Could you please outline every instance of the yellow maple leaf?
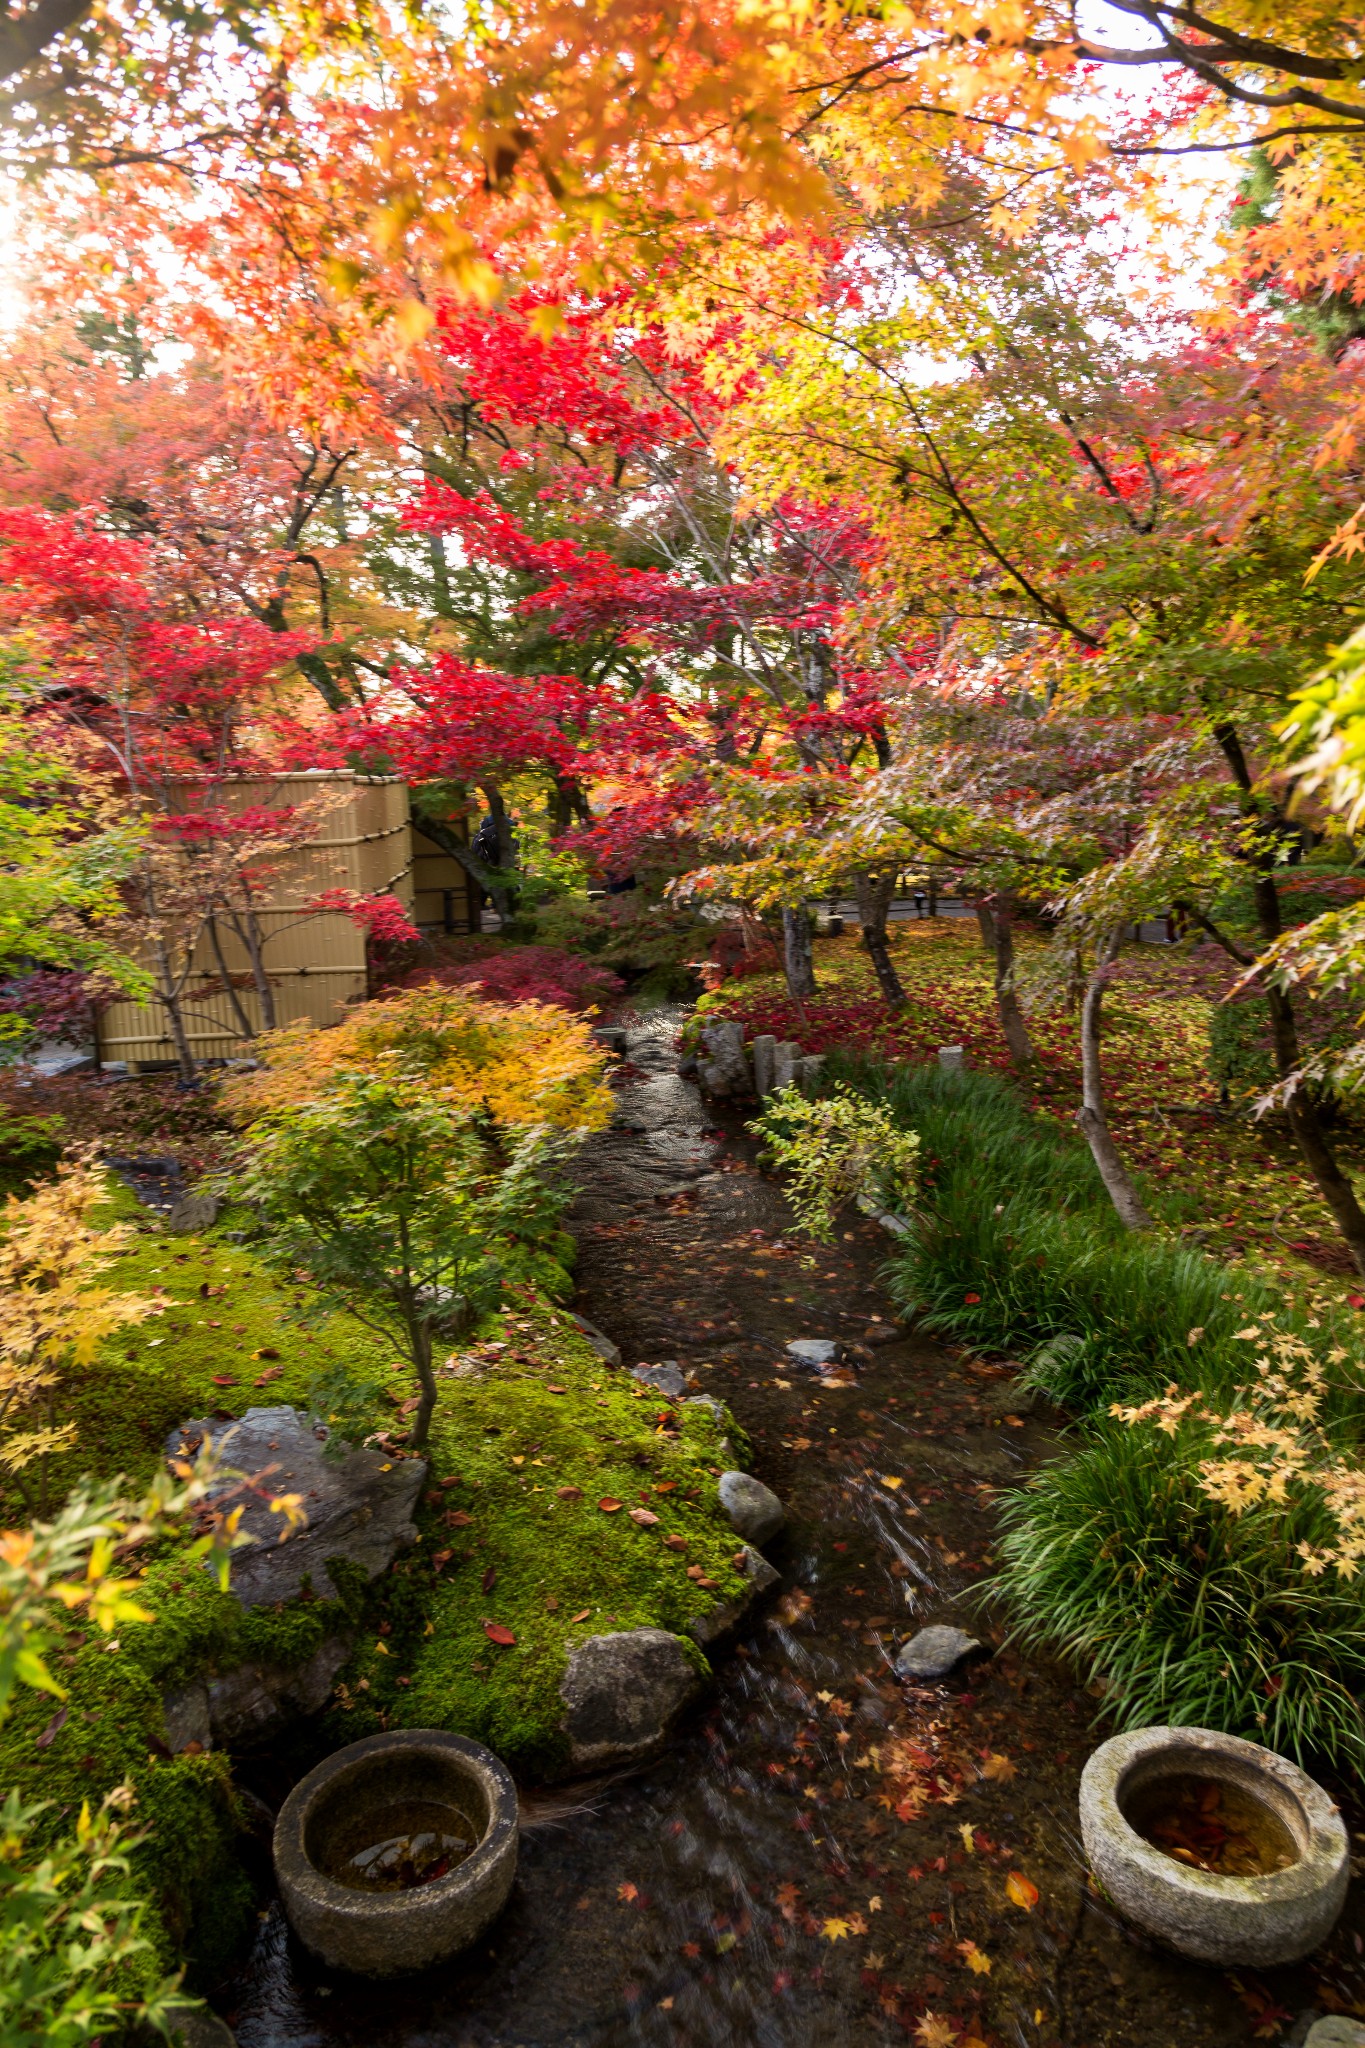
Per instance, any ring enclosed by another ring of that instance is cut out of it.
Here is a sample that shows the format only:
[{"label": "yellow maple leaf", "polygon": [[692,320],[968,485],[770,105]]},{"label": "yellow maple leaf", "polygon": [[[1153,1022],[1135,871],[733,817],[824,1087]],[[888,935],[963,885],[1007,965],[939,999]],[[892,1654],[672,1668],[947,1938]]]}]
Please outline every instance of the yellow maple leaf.
[{"label": "yellow maple leaf", "polygon": [[981,1770],[982,1778],[991,1782],[1008,1783],[1017,1773],[1017,1766],[1004,1754],[991,1752],[988,1756]]},{"label": "yellow maple leaf", "polygon": [[990,1974],[992,1967],[991,1958],[971,1940],[963,1940],[956,1945],[973,1974],[984,1975]]},{"label": "yellow maple leaf", "polygon": [[1008,1874],[1006,1882],[1006,1893],[1011,1903],[1030,1912],[1039,1901],[1039,1893],[1037,1886],[1023,1874],[1013,1870]]},{"label": "yellow maple leaf", "polygon": [[954,2048],[955,2036],[954,2030],[948,2022],[931,2012],[926,2012],[917,2025],[914,2038],[924,2048]]},{"label": "yellow maple leaf", "polygon": [[828,1918],[823,1922],[822,1931],[824,1938],[832,1942],[847,1937],[850,1931],[850,1923],[843,1918]]}]

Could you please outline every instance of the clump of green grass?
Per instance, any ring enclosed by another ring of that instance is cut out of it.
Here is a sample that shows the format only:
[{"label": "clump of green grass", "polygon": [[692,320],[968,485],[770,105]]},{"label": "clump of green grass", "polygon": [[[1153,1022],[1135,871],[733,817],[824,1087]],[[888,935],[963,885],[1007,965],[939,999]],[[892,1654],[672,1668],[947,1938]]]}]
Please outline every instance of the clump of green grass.
[{"label": "clump of green grass", "polygon": [[[916,1312],[921,1326],[978,1350],[1024,1358],[1030,1380],[1074,1413],[1102,1410],[1115,1400],[1140,1400],[1174,1380],[1228,1397],[1246,1374],[1247,1353],[1234,1334],[1254,1316],[1274,1313],[1283,1327],[1304,1330],[1309,1319],[1285,1304],[1282,1293],[1244,1270],[1223,1265],[1162,1231],[1134,1235],[1119,1224],[1084,1142],[1029,1111],[1008,1083],[992,1073],[945,1074],[935,1067],[880,1068],[866,1062],[840,1062],[837,1069],[922,1135],[923,1188],[892,1272],[892,1289],[905,1312]],[[1341,1345],[1350,1355],[1325,1410],[1325,1419],[1347,1437],[1358,1437],[1362,1370],[1357,1332],[1344,1313],[1318,1311],[1318,1342]]]},{"label": "clump of green grass", "polygon": [[1308,1761],[1323,1757],[1358,1768],[1365,1762],[1365,1596],[1334,1569],[1310,1576],[1298,1545],[1328,1550],[1340,1536],[1320,1492],[1310,1485],[1234,1513],[1201,1485],[1200,1464],[1214,1449],[1208,1429],[1189,1421],[1172,1436],[1149,1422],[1126,1426],[1106,1414],[1112,1402],[1139,1402],[1174,1382],[1227,1408],[1252,1374],[1254,1347],[1235,1333],[1268,1318],[1330,1364],[1318,1419],[1328,1446],[1348,1453],[1362,1441],[1359,1337],[1340,1311],[1294,1307],[1251,1272],[1221,1264],[1162,1232],[1128,1234],[1118,1222],[1083,1143],[1029,1110],[1000,1077],[832,1061],[830,1066],[920,1132],[926,1172],[892,1279],[899,1301],[926,1326],[977,1350],[1011,1353],[1028,1361],[1028,1377],[1081,1419],[1069,1452],[1003,1504],[1002,1568],[995,1582],[1023,1640],[1062,1655],[1103,1686],[1107,1707],[1124,1726],[1167,1722],[1220,1727]]},{"label": "clump of green grass", "polygon": [[1081,1449],[1052,1463],[1002,1506],[1001,1570],[992,1588],[1005,1597],[1019,1640],[1061,1654],[1105,1687],[1105,1705],[1122,1727],[1167,1724],[1215,1727],[1310,1762],[1321,1757],[1358,1770],[1365,1761],[1365,1603],[1356,1585],[1330,1572],[1316,1578],[1306,1574],[1296,1545],[1328,1541],[1334,1531],[1320,1501],[1307,1494],[1233,1515],[1211,1500],[1198,1483],[1198,1436],[1095,1423]]}]

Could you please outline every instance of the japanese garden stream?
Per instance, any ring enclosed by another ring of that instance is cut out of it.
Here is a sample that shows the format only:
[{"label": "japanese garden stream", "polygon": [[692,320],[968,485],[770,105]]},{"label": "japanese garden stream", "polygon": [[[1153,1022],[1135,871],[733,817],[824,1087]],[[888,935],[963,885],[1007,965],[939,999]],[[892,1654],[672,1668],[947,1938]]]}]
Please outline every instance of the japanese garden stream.
[{"label": "japanese garden stream", "polygon": [[[882,1274],[889,1240],[862,1220],[826,1251],[797,1237],[778,1187],[758,1172],[740,1114],[717,1111],[677,1074],[671,1015],[633,1030],[616,1123],[586,1154],[572,1223],[580,1243],[578,1307],[619,1344],[628,1363],[677,1359],[729,1405],[754,1444],[753,1468],[787,1503],[789,1532],[772,1554],[784,1580],[719,1664],[716,1689],[667,1756],[634,1776],[528,1798],[519,1877],[508,1911],[469,1958],[417,1980],[377,1986],[326,1976],[291,1941],[277,1903],[264,1913],[248,1963],[215,1998],[245,2048],[593,2048],[626,2043],[808,2048],[914,2041],[936,2048],[1225,2048],[1257,2038],[1278,2042],[1335,1977],[1343,2006],[1360,1996],[1355,1894],[1325,1967],[1236,1980],[1164,1957],[1129,1934],[1087,1886],[1076,1831],[1076,1790],[1099,1703],[1057,1669],[1003,1647],[1004,1618],[972,1604],[972,1587],[989,1572],[993,1493],[1021,1480],[1054,1441],[1043,1421],[1009,1414],[1007,1373],[896,1329]],[[941,1684],[911,1687],[894,1679],[889,1659],[916,1624],[958,1622],[995,1649]],[[789,1339],[828,1336],[859,1346],[849,1385],[823,1386],[784,1357]]]}]

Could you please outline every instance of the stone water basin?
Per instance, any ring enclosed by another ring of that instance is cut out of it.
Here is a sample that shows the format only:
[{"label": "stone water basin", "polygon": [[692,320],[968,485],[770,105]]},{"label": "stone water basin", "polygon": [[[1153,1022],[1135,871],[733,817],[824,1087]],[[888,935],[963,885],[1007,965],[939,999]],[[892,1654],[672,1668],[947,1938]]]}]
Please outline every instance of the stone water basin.
[{"label": "stone water basin", "polygon": [[274,1863],[285,1910],[296,1935],[311,1952],[333,1968],[379,1978],[418,1971],[442,1962],[474,1941],[504,1907],[515,1876],[518,1851],[517,1796],[511,1777],[497,1757],[477,1743],[440,1730],[400,1730],[373,1735],[327,1757],[294,1788],[280,1811],[274,1834]]},{"label": "stone water basin", "polygon": [[1127,1919],[1183,1955],[1209,1964],[1268,1966],[1298,1960],[1322,1943],[1340,1914],[1349,1881],[1349,1842],[1341,1816],[1326,1792],[1289,1760],[1255,1744],[1217,1731],[1184,1727],[1153,1727],[1126,1733],[1102,1744],[1087,1762],[1079,1792],[1082,1830],[1090,1868]]}]

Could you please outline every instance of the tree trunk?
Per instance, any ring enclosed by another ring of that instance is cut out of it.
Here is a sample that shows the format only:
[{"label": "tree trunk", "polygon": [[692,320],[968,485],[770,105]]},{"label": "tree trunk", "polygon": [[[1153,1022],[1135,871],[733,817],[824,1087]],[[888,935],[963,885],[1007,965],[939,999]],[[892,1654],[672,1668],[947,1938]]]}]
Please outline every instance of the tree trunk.
[{"label": "tree trunk", "polygon": [[811,920],[804,904],[796,907],[783,907],[784,964],[788,991],[791,998],[798,1005],[817,992],[813,961]]},{"label": "tree trunk", "polygon": [[1077,1112],[1077,1123],[1085,1137],[1103,1181],[1122,1223],[1130,1230],[1151,1229],[1153,1220],[1143,1205],[1109,1129],[1104,1096],[1100,1051],[1103,993],[1122,943],[1123,926],[1117,926],[1098,947],[1095,965],[1087,984],[1081,1007],[1082,1105]]},{"label": "tree trunk", "polygon": [[887,919],[896,884],[895,872],[872,873],[861,869],[854,874],[854,892],[858,908],[864,944],[870,956],[883,997],[892,1009],[904,1007],[906,997],[890,956],[887,941]]},{"label": "tree trunk", "polygon": [[1038,1066],[1027,1025],[1015,991],[1012,925],[1009,904],[998,896],[978,901],[976,909],[984,945],[993,958],[996,1001],[1002,1027],[1013,1064],[1020,1073],[1030,1073]]},{"label": "tree trunk", "polygon": [[[1365,1278],[1365,1214],[1349,1179],[1343,1172],[1326,1137],[1316,1105],[1301,1087],[1287,1097],[1288,1122],[1301,1154],[1333,1217],[1358,1271]],[[1266,991],[1277,1070],[1281,1080],[1286,1082],[1298,1071],[1301,1057],[1294,1006],[1286,990],[1267,986]],[[1244,814],[1266,827],[1277,822],[1256,797],[1247,761],[1235,728],[1227,723],[1215,727],[1215,736],[1238,789]],[[1259,933],[1267,947],[1280,937],[1282,930],[1280,903],[1271,860],[1262,850],[1252,886]]]},{"label": "tree trunk", "polygon": [[498,865],[488,871],[491,878],[486,885],[501,923],[505,926],[515,918],[519,890],[511,821],[500,791],[494,783],[481,786],[497,836],[498,848]]},{"label": "tree trunk", "polygon": [[414,1415],[407,1442],[411,1448],[422,1449],[426,1445],[437,1396],[437,1388],[432,1363],[431,1327],[429,1318],[417,1313],[409,1316],[410,1346],[419,1381],[421,1392],[419,1405]]},{"label": "tree trunk", "polygon": [[197,1064],[193,1053],[184,1019],[180,988],[172,971],[169,956],[164,945],[157,943],[153,949],[160,980],[156,992],[168,1018],[182,1081],[191,1086],[197,1079]]},{"label": "tree trunk", "polygon": [[[429,818],[417,810],[416,822],[421,832],[444,852],[451,855],[479,887],[492,897],[501,880],[496,871],[487,868],[460,837],[447,821]],[[476,902],[474,920],[476,928],[478,923],[478,907]]]},{"label": "tree trunk", "polygon": [[262,1029],[272,1031],[277,1028],[277,1015],[272,984],[263,959],[263,940],[254,910],[249,910],[244,918],[241,937],[248,954],[254,984],[259,1001]]},{"label": "tree trunk", "polygon": [[250,1020],[233,985],[221,943],[216,917],[208,919],[208,932],[213,952],[218,965],[222,982],[238,1024],[240,1035],[250,1040],[255,1034]]}]

